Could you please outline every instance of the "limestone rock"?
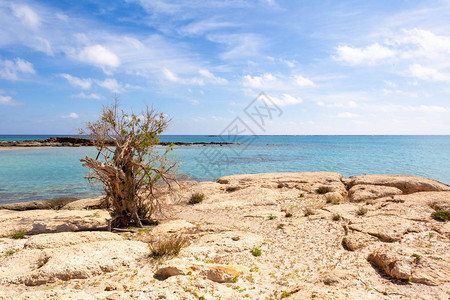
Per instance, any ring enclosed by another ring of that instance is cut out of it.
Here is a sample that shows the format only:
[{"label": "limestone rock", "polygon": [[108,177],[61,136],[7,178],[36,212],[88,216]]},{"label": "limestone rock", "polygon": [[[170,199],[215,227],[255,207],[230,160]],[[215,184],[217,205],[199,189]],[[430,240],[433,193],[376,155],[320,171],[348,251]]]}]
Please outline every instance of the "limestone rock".
[{"label": "limestone rock", "polygon": [[372,185],[361,184],[355,185],[349,190],[349,197],[350,201],[356,202],[388,196],[402,194],[401,190],[395,187],[386,186]]},{"label": "limestone rock", "polygon": [[73,210],[77,210],[98,209],[102,209],[106,208],[106,202],[103,196],[100,196],[102,197],[83,199],[74,201],[67,204],[62,207],[61,209]]},{"label": "limestone rock", "polygon": [[328,192],[330,193],[326,193],[325,196],[326,202],[329,203],[338,204],[342,202],[344,198],[343,197],[339,192]]},{"label": "limestone rock", "polygon": [[360,220],[356,220],[351,224],[349,224],[349,228],[353,230],[366,233],[375,236],[379,237],[383,241],[388,242],[392,242],[399,241],[406,232],[411,231],[420,231],[419,225],[409,220],[404,219],[394,216],[375,216],[371,217],[364,217]]},{"label": "limestone rock", "polygon": [[241,266],[235,265],[211,265],[205,270],[200,273],[205,274],[206,278],[212,281],[220,283],[232,283],[239,276],[246,272],[246,268]]},{"label": "limestone rock", "polygon": [[41,234],[33,236],[28,239],[24,245],[24,249],[49,249],[54,248],[69,247],[78,244],[89,243],[103,241],[121,241],[125,240],[119,235],[111,232],[89,232],[66,232],[51,234]]},{"label": "limestone rock", "polygon": [[357,232],[352,232],[347,234],[343,239],[343,243],[349,250],[354,251],[365,247],[369,245],[369,244],[377,241],[377,239],[367,234],[359,232],[355,231]]},{"label": "limestone rock", "polygon": [[56,199],[41,200],[25,202],[6,204],[0,205],[0,209],[14,210],[19,211],[29,210],[42,209],[53,209],[57,210],[60,209],[69,203],[79,200],[76,198],[54,198]]},{"label": "limestone rock", "polygon": [[379,267],[384,270],[385,273],[393,278],[400,279],[407,279],[411,278],[412,273],[415,260],[412,256],[401,256],[386,247],[381,247],[373,252],[368,256],[368,260],[372,262]]},{"label": "limestone rock", "polygon": [[154,235],[160,234],[175,233],[190,229],[197,227],[196,226],[184,220],[172,220],[167,222],[160,224],[153,229],[152,232]]},{"label": "limestone rock", "polygon": [[449,186],[434,180],[429,179],[415,176],[403,175],[364,175],[362,176],[350,177],[351,180],[347,187],[351,188],[357,185],[376,185],[394,187],[400,189],[403,193],[408,194],[419,192],[432,191],[450,191],[450,187]]},{"label": "limestone rock", "polygon": [[27,234],[31,235],[43,233],[84,231],[93,230],[106,230],[108,226],[108,221],[110,220],[110,216],[108,212],[103,210],[92,210],[88,211],[82,210],[36,210],[20,211],[0,210],[0,237],[5,237],[13,235],[19,231],[23,231]]}]

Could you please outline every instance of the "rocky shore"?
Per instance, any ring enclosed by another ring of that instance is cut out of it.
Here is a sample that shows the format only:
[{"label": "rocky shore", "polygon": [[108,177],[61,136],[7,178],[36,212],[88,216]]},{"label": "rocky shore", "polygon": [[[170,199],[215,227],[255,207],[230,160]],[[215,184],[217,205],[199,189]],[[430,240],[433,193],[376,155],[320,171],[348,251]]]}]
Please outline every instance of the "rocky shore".
[{"label": "rocky shore", "polygon": [[[83,138],[67,137],[53,137],[48,139],[40,140],[33,140],[11,141],[0,141],[0,147],[81,147],[94,146],[92,141],[88,139]],[[179,146],[202,145],[220,145],[237,144],[239,143],[219,142],[169,142],[160,142],[159,145],[166,146],[171,144]],[[111,143],[108,145],[113,146],[113,144]]]},{"label": "rocky shore", "polygon": [[[345,178],[337,173],[315,172],[311,173],[281,173],[226,176],[212,182],[181,182],[177,195],[164,195],[172,208],[165,216],[158,216],[159,224],[141,229],[127,229],[116,233],[106,231],[110,217],[101,198],[78,200],[73,199],[3,206],[0,210],[0,299],[287,299],[449,299],[450,295],[450,186],[429,179],[403,175],[368,175]],[[186,240],[178,256],[152,257],[152,246],[175,237]],[[204,194],[204,199],[195,204],[190,204],[193,194]]]}]

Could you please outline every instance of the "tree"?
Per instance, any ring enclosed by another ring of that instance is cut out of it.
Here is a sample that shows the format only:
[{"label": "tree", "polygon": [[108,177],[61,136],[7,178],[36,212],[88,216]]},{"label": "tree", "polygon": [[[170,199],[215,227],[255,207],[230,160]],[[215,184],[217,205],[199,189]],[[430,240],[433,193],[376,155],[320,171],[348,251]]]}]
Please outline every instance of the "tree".
[{"label": "tree", "polygon": [[88,136],[98,151],[96,159],[87,156],[80,160],[84,165],[90,169],[87,179],[92,183],[98,181],[103,184],[107,202],[112,214],[111,227],[126,227],[131,226],[142,227],[142,222],[149,219],[153,213],[162,208],[162,201],[155,194],[155,186],[159,183],[165,184],[170,188],[172,183],[176,182],[176,168],[178,164],[169,159],[168,154],[172,149],[172,145],[162,150],[154,147],[159,144],[159,136],[167,127],[169,121],[163,113],[156,113],[153,108],[148,107],[139,115],[132,113],[128,114],[118,108],[118,101],[116,97],[114,104],[104,107],[102,113],[97,121],[87,123],[86,129],[79,131]]}]

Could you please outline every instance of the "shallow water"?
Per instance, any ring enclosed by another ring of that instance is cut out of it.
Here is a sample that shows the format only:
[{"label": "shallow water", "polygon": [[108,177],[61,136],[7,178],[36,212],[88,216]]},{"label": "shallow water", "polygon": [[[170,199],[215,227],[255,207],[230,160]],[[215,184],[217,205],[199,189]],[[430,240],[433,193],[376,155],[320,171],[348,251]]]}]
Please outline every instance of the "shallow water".
[{"label": "shallow water", "polygon": [[[210,180],[226,175],[245,173],[319,171],[335,171],[347,176],[366,174],[406,174],[426,177],[450,184],[450,136],[259,136],[249,144],[241,145],[207,146],[177,146],[172,153],[181,163],[180,171],[197,180]],[[87,172],[78,160],[86,155],[96,155],[95,148],[65,148],[40,148],[0,150],[0,203],[8,203],[60,197],[76,197],[80,198],[96,196],[102,192],[100,187],[91,187],[84,177]],[[199,142],[222,141],[221,136],[163,136],[161,141],[186,142]],[[41,139],[50,136],[0,136],[0,140]],[[232,137],[227,136],[227,141],[247,142],[253,138],[246,136]]]}]

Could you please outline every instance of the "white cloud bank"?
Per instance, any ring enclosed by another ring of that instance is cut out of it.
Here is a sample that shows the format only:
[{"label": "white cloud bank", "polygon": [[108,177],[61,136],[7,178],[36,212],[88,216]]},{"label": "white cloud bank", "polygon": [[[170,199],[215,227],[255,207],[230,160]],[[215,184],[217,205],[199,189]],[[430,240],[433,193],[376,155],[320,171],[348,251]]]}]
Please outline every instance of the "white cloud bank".
[{"label": "white cloud bank", "polygon": [[9,60],[1,60],[0,58],[0,77],[5,79],[14,81],[19,79],[19,74],[22,73],[34,74],[36,73],[34,68],[32,64],[29,62],[25,60],[19,59],[21,58],[16,58],[15,61]]},{"label": "white cloud bank", "polygon": [[78,119],[79,117],[79,115],[77,113],[73,112],[70,113],[66,115],[62,115],[61,118],[68,119]]},{"label": "white cloud bank", "polygon": [[72,75],[63,73],[64,74],[60,74],[60,76],[66,79],[71,85],[75,87],[79,87],[85,90],[90,89],[92,84],[92,80],[88,78],[89,79],[83,79],[73,76]]},{"label": "white cloud bank", "polygon": [[121,62],[119,58],[115,53],[101,45],[97,44],[92,46],[87,46],[82,49],[78,55],[78,59],[85,62],[92,64],[105,70],[104,68],[115,68],[119,66]]}]

